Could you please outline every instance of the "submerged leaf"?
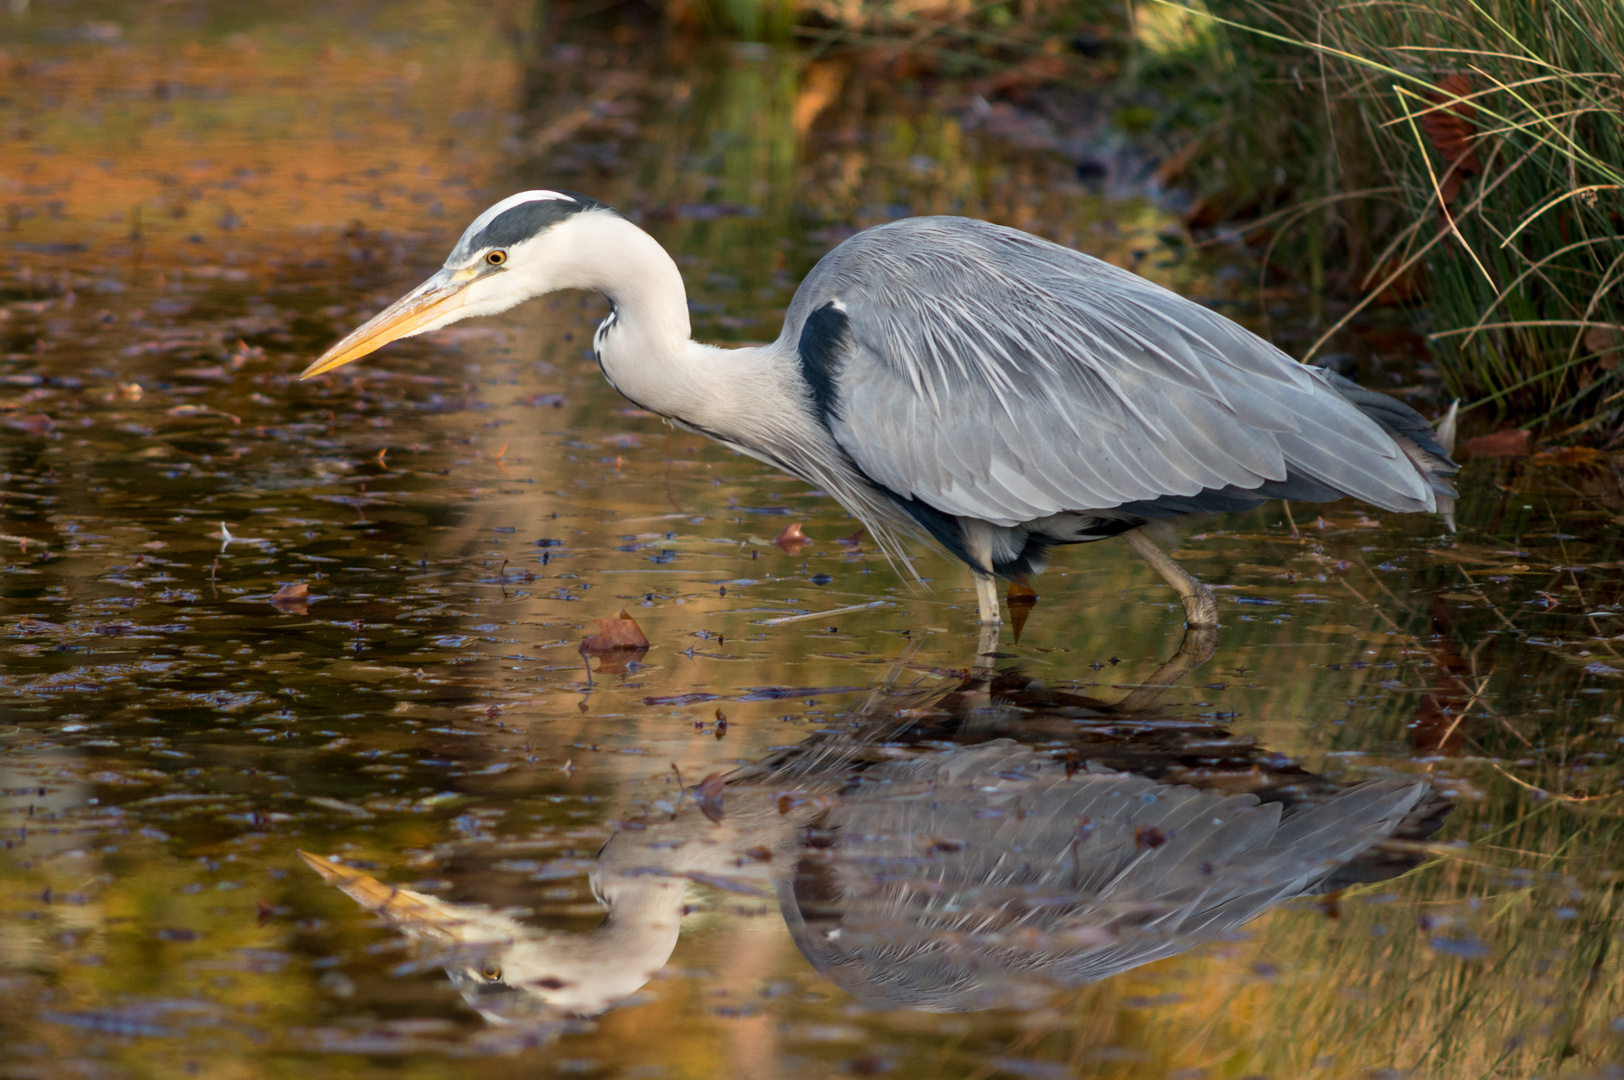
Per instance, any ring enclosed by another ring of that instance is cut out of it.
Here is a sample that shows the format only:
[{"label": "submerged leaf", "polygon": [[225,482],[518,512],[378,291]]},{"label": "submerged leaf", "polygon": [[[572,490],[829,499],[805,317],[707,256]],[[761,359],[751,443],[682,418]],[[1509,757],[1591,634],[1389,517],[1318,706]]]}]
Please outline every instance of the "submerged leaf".
[{"label": "submerged leaf", "polygon": [[1493,457],[1522,457],[1530,454],[1530,439],[1528,431],[1517,429],[1505,429],[1467,440],[1461,448],[1468,453],[1480,456]]},{"label": "submerged leaf", "polygon": [[47,435],[53,432],[56,426],[54,422],[48,415],[41,413],[7,419],[7,423],[11,428],[39,436]]},{"label": "submerged leaf", "polygon": [[791,556],[798,556],[803,548],[812,542],[802,531],[801,522],[794,522],[785,527],[774,539],[773,543]]},{"label": "submerged leaf", "polygon": [[585,638],[579,647],[579,652],[595,654],[624,650],[647,650],[650,642],[624,608],[618,617],[611,619],[599,619],[599,633]]},{"label": "submerged leaf", "polygon": [[725,783],[722,772],[713,772],[705,777],[690,793],[692,797],[706,818],[714,823],[720,823],[724,816],[723,800],[725,789]]},{"label": "submerged leaf", "polygon": [[271,598],[270,603],[282,611],[301,615],[307,614],[310,597],[307,583],[300,582],[282,586]]},{"label": "submerged leaf", "polygon": [[1531,458],[1529,465],[1571,467],[1599,463],[1603,457],[1602,452],[1592,447],[1576,446],[1543,450]]}]

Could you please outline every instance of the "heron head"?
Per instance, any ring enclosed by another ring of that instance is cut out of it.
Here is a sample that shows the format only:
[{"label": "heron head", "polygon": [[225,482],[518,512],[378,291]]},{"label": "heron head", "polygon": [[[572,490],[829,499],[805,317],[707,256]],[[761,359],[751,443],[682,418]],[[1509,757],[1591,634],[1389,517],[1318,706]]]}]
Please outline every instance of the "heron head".
[{"label": "heron head", "polygon": [[396,339],[424,333],[470,317],[495,314],[537,296],[563,288],[594,286],[581,255],[591,244],[585,233],[606,219],[626,224],[617,211],[585,196],[563,191],[535,190],[515,194],[490,207],[469,225],[439,272],[329,348],[300,374],[301,379],[325,373],[369,354]]}]

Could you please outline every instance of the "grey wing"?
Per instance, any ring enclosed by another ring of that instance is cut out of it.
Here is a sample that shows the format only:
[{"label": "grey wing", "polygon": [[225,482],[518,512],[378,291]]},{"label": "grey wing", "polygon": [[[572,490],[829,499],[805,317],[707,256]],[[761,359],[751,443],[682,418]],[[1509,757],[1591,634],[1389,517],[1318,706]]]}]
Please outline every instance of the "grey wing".
[{"label": "grey wing", "polygon": [[1393,510],[1434,510],[1442,493],[1379,424],[1346,400],[1326,380],[1228,319],[1124,270],[1016,230],[960,218],[915,218],[859,233],[820,262],[798,292],[786,322],[785,338],[796,342],[820,414],[838,443],[870,477],[904,498],[919,499],[946,513],[1013,525],[1066,511],[1122,509],[1150,514],[1212,508],[1215,494],[1330,499],[1344,493]]}]

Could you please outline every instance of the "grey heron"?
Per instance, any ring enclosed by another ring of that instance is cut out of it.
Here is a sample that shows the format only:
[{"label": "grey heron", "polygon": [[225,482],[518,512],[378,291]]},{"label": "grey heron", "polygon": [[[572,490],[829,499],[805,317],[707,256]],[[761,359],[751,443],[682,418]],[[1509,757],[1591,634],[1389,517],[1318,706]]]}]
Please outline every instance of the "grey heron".
[{"label": "grey heron", "polygon": [[634,404],[820,487],[854,515],[892,556],[902,535],[929,536],[972,569],[983,630],[1001,622],[996,577],[1021,580],[1042,570],[1051,547],[1122,536],[1178,593],[1191,628],[1217,624],[1213,595],[1146,536],[1142,526],[1155,519],[1250,508],[1270,499],[1327,501],[1350,495],[1387,510],[1450,513],[1456,467],[1415,410],[1333,374],[1305,366],[1216,312],[1106,262],[1014,229],[956,216],[901,219],[855,234],[824,257],[798,287],[777,340],[766,347],[721,348],[692,341],[685,287],[675,262],[654,238],[611,207],[571,191],[531,190],[502,199],[469,225],[439,272],[327,350],[300,377],[326,373],[394,341],[564,289],[597,290],[612,304],[594,337],[594,353],[607,380]]}]

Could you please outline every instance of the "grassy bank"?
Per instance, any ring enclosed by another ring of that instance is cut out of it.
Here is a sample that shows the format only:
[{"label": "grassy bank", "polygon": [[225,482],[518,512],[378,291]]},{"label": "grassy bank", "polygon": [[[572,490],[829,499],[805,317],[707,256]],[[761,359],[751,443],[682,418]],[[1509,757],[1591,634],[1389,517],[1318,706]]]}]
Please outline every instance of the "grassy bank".
[{"label": "grassy bank", "polygon": [[1159,77],[1228,112],[1206,129],[1190,177],[1210,198],[1231,200],[1260,216],[1275,254],[1289,269],[1357,300],[1339,324],[1386,300],[1415,304],[1452,394],[1571,435],[1616,441],[1624,398],[1624,291],[1624,11],[1596,0],[1499,0],[1283,4],[1267,0],[1215,0],[1202,15],[1173,8],[1193,25],[1182,47],[1162,51],[1141,68],[1141,81]]}]

